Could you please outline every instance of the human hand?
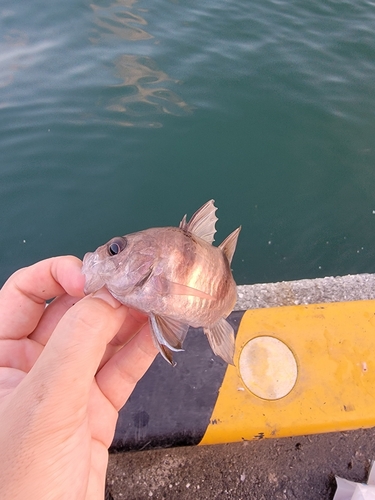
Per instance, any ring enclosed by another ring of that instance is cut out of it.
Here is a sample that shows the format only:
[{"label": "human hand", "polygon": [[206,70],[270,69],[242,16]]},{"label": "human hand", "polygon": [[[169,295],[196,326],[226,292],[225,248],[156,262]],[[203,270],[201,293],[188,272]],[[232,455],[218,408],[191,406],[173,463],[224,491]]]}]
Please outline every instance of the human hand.
[{"label": "human hand", "polygon": [[[112,440],[119,410],[125,403],[139,380],[151,364],[157,352],[153,344],[145,316],[120,304],[104,289],[83,298],[84,277],[81,273],[81,260],[69,256],[49,259],[18,271],[10,277],[0,292],[0,496],[1,500],[103,499],[109,446]],[[53,302],[45,308],[46,301],[54,297]]]}]

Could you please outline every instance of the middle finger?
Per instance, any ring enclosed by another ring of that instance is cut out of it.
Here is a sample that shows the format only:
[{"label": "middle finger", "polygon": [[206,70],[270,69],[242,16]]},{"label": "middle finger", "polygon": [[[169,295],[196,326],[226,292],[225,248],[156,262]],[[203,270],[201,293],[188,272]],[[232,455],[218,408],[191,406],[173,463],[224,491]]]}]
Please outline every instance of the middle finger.
[{"label": "middle finger", "polygon": [[54,299],[49,305],[47,305],[41,318],[36,328],[29,336],[29,338],[34,340],[45,346],[61,318],[79,299],[77,297],[73,297],[67,294],[64,294]]},{"label": "middle finger", "polygon": [[127,314],[126,318],[121,327],[119,331],[116,335],[107,346],[105,353],[102,359],[98,370],[119,350],[131,340],[140,330],[144,326],[147,321],[147,316],[139,311],[129,308]]}]

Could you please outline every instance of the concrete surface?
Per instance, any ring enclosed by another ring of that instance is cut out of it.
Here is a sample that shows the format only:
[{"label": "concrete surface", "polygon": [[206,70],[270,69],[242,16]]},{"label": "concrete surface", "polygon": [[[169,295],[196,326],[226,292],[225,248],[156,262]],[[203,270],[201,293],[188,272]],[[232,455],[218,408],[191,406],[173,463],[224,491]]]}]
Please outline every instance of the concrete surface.
[{"label": "concrete surface", "polygon": [[[109,491],[114,499],[193,499],[308,500],[332,500],[336,488],[334,476],[338,475],[357,482],[365,482],[371,461],[375,456],[375,428],[348,432],[246,442],[221,445],[110,454],[107,479]],[[245,286],[239,286],[237,309],[247,309],[311,303],[375,299],[375,274],[358,275]]]}]

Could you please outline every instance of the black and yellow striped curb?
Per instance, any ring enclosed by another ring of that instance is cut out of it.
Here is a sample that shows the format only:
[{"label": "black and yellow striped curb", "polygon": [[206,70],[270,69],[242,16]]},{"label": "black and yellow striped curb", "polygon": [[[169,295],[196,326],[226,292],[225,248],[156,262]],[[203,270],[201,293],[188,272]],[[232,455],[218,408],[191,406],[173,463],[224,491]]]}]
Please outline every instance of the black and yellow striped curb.
[{"label": "black and yellow striped curb", "polygon": [[185,342],[185,351],[176,355],[177,366],[173,368],[161,359],[157,359],[121,411],[112,450],[136,450],[186,445],[210,444],[345,430],[375,426],[375,300],[303,305],[232,312],[229,319],[236,332],[235,366],[228,366],[213,354],[201,329],[190,329]]}]

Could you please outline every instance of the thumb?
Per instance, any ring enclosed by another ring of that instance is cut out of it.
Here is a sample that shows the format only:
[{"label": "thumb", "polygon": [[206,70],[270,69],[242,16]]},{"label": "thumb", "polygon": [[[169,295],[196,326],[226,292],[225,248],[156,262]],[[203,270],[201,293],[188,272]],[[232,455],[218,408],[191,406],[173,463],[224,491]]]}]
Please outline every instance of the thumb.
[{"label": "thumb", "polygon": [[[77,405],[81,405],[87,401],[93,380],[108,343],[116,334],[125,320],[129,309],[122,305],[104,288],[94,294],[84,298],[71,307],[60,320],[40,356],[29,374],[34,382],[34,389],[41,392],[40,396],[44,399],[49,395],[56,400],[56,404],[71,410]],[[33,395],[38,401],[38,394]]]}]

